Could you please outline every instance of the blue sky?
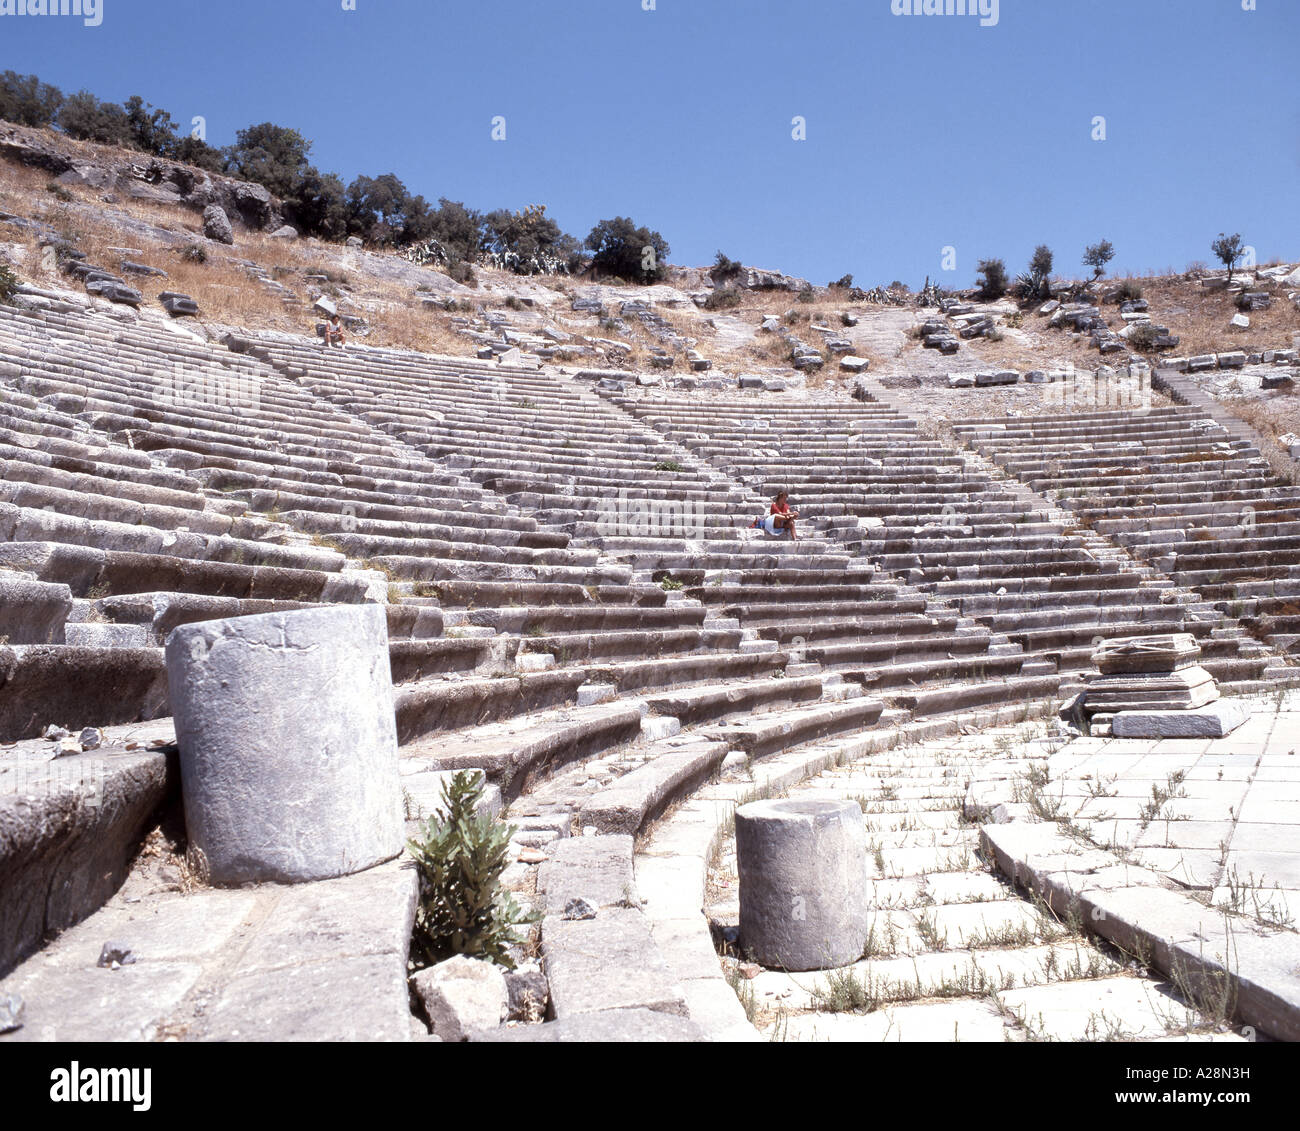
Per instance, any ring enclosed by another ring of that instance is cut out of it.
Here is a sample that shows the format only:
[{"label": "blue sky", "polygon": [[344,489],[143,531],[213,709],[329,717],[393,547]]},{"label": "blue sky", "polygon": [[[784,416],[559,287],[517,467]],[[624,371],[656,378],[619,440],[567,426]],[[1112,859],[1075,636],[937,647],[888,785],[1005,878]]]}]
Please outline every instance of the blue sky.
[{"label": "blue sky", "polygon": [[[971,16],[893,15],[892,0],[359,0],[351,11],[339,0],[103,0],[103,23],[91,28],[72,17],[0,17],[0,66],[117,101],[137,93],[183,122],[204,115],[211,144],[227,144],[244,125],[267,120],[298,129],[314,141],[313,162],[348,179],[391,171],[431,200],[445,195],[481,209],[540,203],[579,239],[600,219],[623,214],[663,232],[676,263],[705,264],[716,252],[825,283],[850,271],[862,285],[938,277],[948,285],[970,285],[979,257],[1000,256],[1016,273],[1042,241],[1054,248],[1058,271],[1075,272],[1085,244],[1108,237],[1117,249],[1114,272],[1158,270],[1210,258],[1209,243],[1221,230],[1240,231],[1262,260],[1300,258],[1300,84],[1296,67],[1300,1],[1242,0],[1000,0],[992,27]],[[956,248],[956,272],[940,272],[942,249]],[[491,140],[495,116],[505,117],[506,140]],[[1105,116],[1106,141],[1092,140],[1096,116]],[[806,141],[792,139],[794,117],[806,120]]]}]

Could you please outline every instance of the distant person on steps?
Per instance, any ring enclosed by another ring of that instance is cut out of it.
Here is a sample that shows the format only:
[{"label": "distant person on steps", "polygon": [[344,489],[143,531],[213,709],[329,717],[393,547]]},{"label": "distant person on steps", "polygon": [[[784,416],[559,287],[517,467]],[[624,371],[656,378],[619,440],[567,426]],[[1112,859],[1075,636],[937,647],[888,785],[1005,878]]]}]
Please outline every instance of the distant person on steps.
[{"label": "distant person on steps", "polygon": [[788,506],[788,492],[782,491],[777,494],[772,504],[768,515],[754,522],[753,527],[760,528],[770,535],[778,536],[787,530],[792,540],[797,540],[795,521],[799,515]]},{"label": "distant person on steps", "polygon": [[345,346],[345,338],[343,328],[339,314],[335,313],[330,318],[325,327],[325,341],[327,345],[341,347]]}]

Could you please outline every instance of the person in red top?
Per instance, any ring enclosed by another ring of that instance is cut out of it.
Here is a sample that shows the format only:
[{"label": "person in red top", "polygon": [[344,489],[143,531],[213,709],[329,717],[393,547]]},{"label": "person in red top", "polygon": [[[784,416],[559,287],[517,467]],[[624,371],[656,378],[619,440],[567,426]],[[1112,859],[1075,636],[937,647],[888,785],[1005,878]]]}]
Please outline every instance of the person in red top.
[{"label": "person in red top", "polygon": [[775,531],[788,530],[792,540],[796,540],[795,521],[798,517],[798,512],[791,509],[788,503],[788,492],[782,490],[777,495],[770,508],[770,513]]}]

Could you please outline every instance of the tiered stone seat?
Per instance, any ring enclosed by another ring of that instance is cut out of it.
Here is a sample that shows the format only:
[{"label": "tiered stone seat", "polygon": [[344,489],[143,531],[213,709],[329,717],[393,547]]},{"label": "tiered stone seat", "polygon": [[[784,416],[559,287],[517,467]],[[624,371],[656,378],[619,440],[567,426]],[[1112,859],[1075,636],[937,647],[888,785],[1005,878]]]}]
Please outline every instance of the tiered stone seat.
[{"label": "tiered stone seat", "polygon": [[[1052,515],[1050,505],[991,477],[960,453],[919,435],[917,424],[884,404],[808,404],[760,407],[745,401],[711,400],[690,405],[662,399],[622,401],[631,412],[768,495],[785,488],[812,530],[835,536],[884,572],[912,585],[932,604],[925,609],[939,640],[962,618],[978,623],[1019,652],[1022,674],[1086,672],[1097,637],[1185,630],[1204,638],[1208,663],[1217,665],[1216,676],[1227,682],[1258,679],[1267,665],[1250,642],[1217,637],[1224,618],[1147,575],[1102,541]],[[858,646],[814,650],[819,659],[846,662]],[[770,622],[759,630],[779,638],[787,630]],[[964,650],[950,635],[943,642],[954,657]],[[991,672],[1005,673],[1005,665],[985,665]],[[820,642],[828,633],[809,624]]]},{"label": "tiered stone seat", "polygon": [[[453,577],[487,559],[501,577],[529,577],[535,561],[563,560],[567,538],[546,533],[489,493],[283,379],[258,360],[144,324],[128,327],[107,319],[24,314],[0,307],[0,460],[0,560],[12,598],[0,611],[0,637],[8,636],[0,737],[27,734],[49,722],[114,723],[155,715],[166,707],[158,646],[174,626],[188,621],[296,608],[318,602],[388,601],[383,562],[368,560],[365,541],[335,542],[325,533],[365,538],[366,523],[380,523],[383,550],[427,555],[429,576]],[[491,643],[473,636],[443,637],[443,612],[434,598],[387,604],[394,676],[406,681],[474,670],[495,659]],[[138,693],[125,694],[101,673],[107,663],[115,673],[131,671]],[[29,667],[45,682],[39,695],[21,673]],[[568,564],[576,580],[593,553]]]},{"label": "tiered stone seat", "polygon": [[[264,335],[241,345],[287,378],[497,495],[593,558],[586,587],[554,577],[507,594],[479,581],[428,580],[410,559],[379,557],[405,594],[435,592],[446,616],[468,627],[522,634],[513,682],[485,677],[402,691],[398,727],[414,774],[481,765],[513,796],[538,772],[645,735],[651,760],[698,741],[709,758],[719,735],[710,730],[737,716],[772,735],[772,745],[736,746],[762,757],[841,727],[869,725],[889,709],[887,694],[951,679],[980,685],[987,701],[1045,697],[1056,681],[1021,677],[1019,656],[989,654],[990,633],[968,619],[927,615],[927,599],[893,582],[873,582],[873,569],[840,540],[816,536],[792,544],[748,529],[765,501],[738,481],[582,387],[528,370],[373,349],[335,351]],[[917,713],[945,711],[942,700],[913,697]],[[791,685],[809,679],[808,695],[790,704]],[[778,605],[789,593],[804,599],[783,611]]]},{"label": "tiered stone seat", "polygon": [[1096,412],[1037,418],[965,421],[957,427],[961,435],[1034,490],[1052,493],[1090,528],[1130,550],[1181,585],[1194,589],[1265,642],[1300,656],[1300,489],[1275,475],[1251,440],[1229,433],[1202,408],[1182,406],[1134,413]]}]

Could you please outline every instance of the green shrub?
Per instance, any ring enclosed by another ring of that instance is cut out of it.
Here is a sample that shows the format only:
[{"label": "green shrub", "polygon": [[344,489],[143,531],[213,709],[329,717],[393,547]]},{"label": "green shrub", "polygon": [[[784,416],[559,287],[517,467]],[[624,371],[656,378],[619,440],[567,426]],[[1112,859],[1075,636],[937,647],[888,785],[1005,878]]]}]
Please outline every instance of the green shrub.
[{"label": "green shrub", "polygon": [[682,465],[672,460],[666,460],[655,464],[654,471],[673,472],[680,473],[686,470]]},{"label": "green shrub", "polygon": [[69,203],[74,199],[73,195],[65,186],[60,184],[56,181],[52,180],[46,184],[46,191],[63,203]]},{"label": "green shrub", "polygon": [[1220,233],[1218,238],[1212,242],[1211,249],[1220,262],[1228,269],[1228,278],[1230,282],[1237,263],[1241,259],[1245,251],[1245,246],[1242,236],[1238,233],[1230,236]]},{"label": "green shrub", "polygon": [[666,576],[661,582],[661,587],[665,592],[680,591],[684,586],[681,581]]},{"label": "green shrub", "polygon": [[732,309],[740,305],[743,296],[740,288],[729,286],[722,286],[714,289],[707,297],[703,305],[705,310],[719,310]]},{"label": "green shrub", "polygon": [[467,261],[462,259],[453,261],[448,268],[448,274],[456,282],[469,287],[477,287],[477,277],[472,265]]},{"label": "green shrub", "polygon": [[830,287],[836,289],[851,289],[854,284],[853,280],[854,278],[851,273],[843,276],[839,279],[829,284]]},{"label": "green shrub", "polygon": [[716,254],[715,262],[710,272],[711,279],[719,285],[727,283],[737,277],[743,270],[743,265],[740,261],[730,259],[720,250]]},{"label": "green shrub", "polygon": [[181,253],[184,259],[190,262],[201,264],[206,263],[208,258],[208,253],[206,249],[202,244],[196,243],[190,245]]},{"label": "green shrub", "polygon": [[16,275],[6,263],[0,260],[0,301],[7,302],[12,298],[20,281]]},{"label": "green shrub", "polygon": [[50,126],[55,119],[64,100],[62,92],[56,87],[43,83],[34,75],[20,75],[7,69],[0,77],[0,119],[30,127],[42,128]]},{"label": "green shrub", "polygon": [[1025,300],[1033,300],[1044,296],[1053,267],[1053,252],[1045,245],[1039,245],[1031,259],[1028,270],[1020,275],[1017,280],[1017,289],[1020,297]]},{"label": "green shrub", "polygon": [[584,245],[591,253],[591,267],[596,273],[613,276],[634,282],[646,284],[658,282],[666,277],[670,247],[658,232],[637,225],[628,217],[616,217],[598,223],[588,235]]},{"label": "green shrub", "polygon": [[1127,339],[1129,347],[1138,352],[1148,352],[1155,349],[1155,339],[1158,335],[1158,331],[1155,325],[1149,322],[1135,322],[1132,326]]},{"label": "green shrub", "polygon": [[510,948],[522,941],[513,929],[518,925],[535,922],[537,914],[523,912],[510,893],[500,888],[500,876],[507,865],[509,841],[516,829],[476,812],[483,795],[483,774],[479,771],[459,771],[442,788],[443,815],[430,818],[423,827],[421,839],[407,842],[419,876],[419,897],[410,956],[411,968],[419,970],[459,954],[485,959],[513,970]]},{"label": "green shrub", "polygon": [[1122,281],[1118,289],[1118,297],[1119,301],[1123,302],[1140,300],[1143,296],[1143,290],[1140,284],[1135,280],[1130,277]]},{"label": "green shrub", "polygon": [[1093,268],[1095,279],[1100,279],[1105,273],[1106,267],[1115,255],[1114,247],[1109,240],[1103,240],[1098,243],[1087,247],[1083,259],[1084,265]]},{"label": "green shrub", "polygon": [[1006,294],[1008,284],[1007,273],[1004,261],[995,258],[980,260],[977,269],[977,277],[980,284],[980,297],[987,301],[996,300]]},{"label": "green shrub", "polygon": [[803,288],[799,291],[796,297],[797,301],[801,303],[813,303],[816,297],[813,288],[811,286]]}]

